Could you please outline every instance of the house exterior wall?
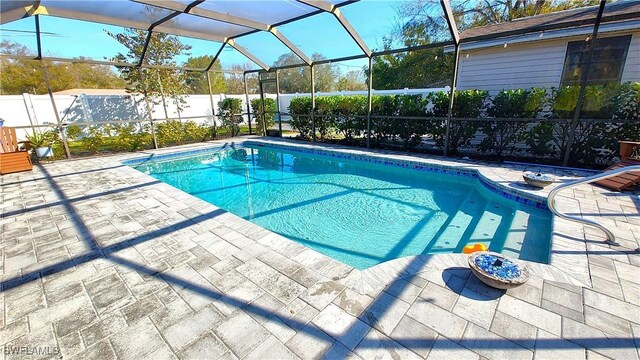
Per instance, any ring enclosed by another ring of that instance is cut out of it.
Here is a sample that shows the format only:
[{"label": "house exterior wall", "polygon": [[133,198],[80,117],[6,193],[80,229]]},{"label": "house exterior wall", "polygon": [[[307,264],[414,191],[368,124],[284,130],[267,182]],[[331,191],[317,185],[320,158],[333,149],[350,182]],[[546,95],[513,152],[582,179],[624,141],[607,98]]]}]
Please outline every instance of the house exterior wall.
[{"label": "house exterior wall", "polygon": [[[533,87],[558,87],[561,81],[568,42],[584,38],[575,36],[566,38],[544,41],[510,44],[506,47],[502,46],[478,49],[462,50],[460,58],[459,72],[457,88],[461,90],[472,89],[483,89],[494,93],[504,89],[527,89]],[[601,35],[601,37],[625,35],[632,33],[632,37],[624,67],[621,81],[640,81],[640,31]]]},{"label": "house exterior wall", "polygon": [[626,81],[636,82],[640,82],[640,31],[633,34],[628,52],[624,70],[622,76],[622,82],[628,82]]}]

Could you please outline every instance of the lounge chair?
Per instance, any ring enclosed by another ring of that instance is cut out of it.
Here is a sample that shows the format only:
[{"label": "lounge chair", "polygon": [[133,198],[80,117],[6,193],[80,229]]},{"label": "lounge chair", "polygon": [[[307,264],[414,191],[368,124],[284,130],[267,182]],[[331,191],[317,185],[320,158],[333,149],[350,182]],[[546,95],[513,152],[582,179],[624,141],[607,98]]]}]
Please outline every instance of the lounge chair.
[{"label": "lounge chair", "polygon": [[0,174],[2,175],[16,172],[32,170],[32,163],[28,151],[22,150],[19,149],[19,143],[16,136],[16,131],[14,128],[6,127],[0,127]]},{"label": "lounge chair", "polygon": [[[620,145],[620,162],[609,167],[605,171],[617,169],[633,165],[640,165],[640,142],[624,141],[619,141]],[[617,191],[623,191],[637,184],[640,184],[640,173],[636,172],[630,172],[622,174],[595,182],[595,184]]]}]

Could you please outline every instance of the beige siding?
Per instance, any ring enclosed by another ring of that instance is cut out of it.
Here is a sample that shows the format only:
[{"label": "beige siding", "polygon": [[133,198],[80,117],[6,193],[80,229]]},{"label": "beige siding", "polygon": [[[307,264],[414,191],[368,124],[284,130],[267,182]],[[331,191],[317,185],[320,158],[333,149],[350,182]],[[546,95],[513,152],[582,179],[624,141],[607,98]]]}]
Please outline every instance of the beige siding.
[{"label": "beige siding", "polygon": [[[502,46],[482,49],[463,50],[461,54],[458,83],[458,89],[483,89],[495,92],[505,89],[540,87],[558,87],[562,76],[568,41],[576,41],[580,37],[516,44],[509,44],[506,48]],[[623,73],[622,81],[640,81],[640,32],[635,32],[632,38]]]},{"label": "beige siding", "polygon": [[632,81],[633,82],[640,82],[640,32],[635,32],[632,37],[623,72],[622,77],[622,82]]}]

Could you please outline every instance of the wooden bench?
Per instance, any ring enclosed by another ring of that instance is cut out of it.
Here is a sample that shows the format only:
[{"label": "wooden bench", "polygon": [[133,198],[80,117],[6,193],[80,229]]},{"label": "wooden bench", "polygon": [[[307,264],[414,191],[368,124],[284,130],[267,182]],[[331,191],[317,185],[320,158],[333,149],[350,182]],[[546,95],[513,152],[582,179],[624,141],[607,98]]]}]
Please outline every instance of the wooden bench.
[{"label": "wooden bench", "polygon": [[[603,171],[607,171],[621,168],[633,165],[640,165],[640,142],[626,141],[619,141],[620,147],[620,153],[621,161],[618,163],[611,166]],[[640,183],[640,172],[631,172],[623,174],[594,182],[596,184],[617,191],[622,191],[630,188]]]},{"label": "wooden bench", "polygon": [[16,135],[16,131],[14,128],[4,127],[0,127],[0,175],[23,171],[28,171],[32,170],[32,163],[28,151],[20,150]]}]

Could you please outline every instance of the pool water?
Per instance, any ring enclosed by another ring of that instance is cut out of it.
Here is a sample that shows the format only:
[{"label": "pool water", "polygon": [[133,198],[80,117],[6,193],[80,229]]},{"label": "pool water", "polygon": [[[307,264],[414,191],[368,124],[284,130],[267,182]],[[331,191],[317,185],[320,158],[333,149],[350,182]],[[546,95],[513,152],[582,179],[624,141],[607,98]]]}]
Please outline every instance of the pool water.
[{"label": "pool water", "polygon": [[466,244],[483,243],[491,250],[512,257],[544,263],[548,262],[551,230],[551,213],[502,198],[486,189],[477,179],[414,170],[270,148],[245,146],[241,148],[230,148],[211,153],[163,161],[149,161],[134,167],[140,171],[252,222],[358,269],[364,269],[402,256],[436,253],[460,253]]}]

